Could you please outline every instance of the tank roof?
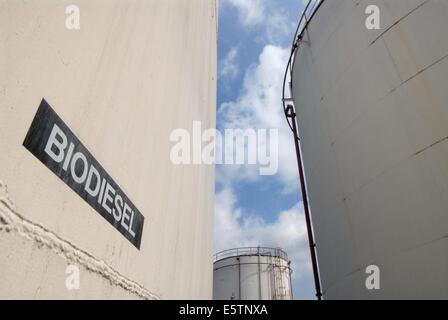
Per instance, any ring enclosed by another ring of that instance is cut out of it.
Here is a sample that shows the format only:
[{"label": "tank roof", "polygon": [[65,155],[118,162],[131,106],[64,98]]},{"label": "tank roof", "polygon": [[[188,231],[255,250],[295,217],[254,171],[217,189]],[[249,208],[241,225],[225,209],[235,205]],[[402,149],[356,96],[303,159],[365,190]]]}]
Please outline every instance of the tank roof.
[{"label": "tank roof", "polygon": [[269,256],[282,259],[289,262],[288,256],[286,252],[279,248],[261,247],[243,247],[241,248],[235,248],[222,251],[215,254],[213,258],[214,263],[218,261],[233,257],[244,256]]}]

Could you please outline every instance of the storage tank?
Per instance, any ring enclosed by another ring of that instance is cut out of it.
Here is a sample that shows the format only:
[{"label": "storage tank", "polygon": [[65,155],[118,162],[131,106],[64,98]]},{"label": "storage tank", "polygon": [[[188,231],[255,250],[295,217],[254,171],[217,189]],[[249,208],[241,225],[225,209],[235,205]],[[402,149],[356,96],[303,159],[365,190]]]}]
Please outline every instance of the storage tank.
[{"label": "storage tank", "polygon": [[[448,57],[448,0],[394,0],[372,1],[339,0],[322,2],[304,19],[309,23],[298,38],[299,47],[294,52],[292,68],[292,95],[297,114],[316,241],[322,285],[325,299],[448,299]],[[365,20],[379,8],[380,29],[367,29]],[[380,281],[377,288],[366,286],[372,274],[369,266],[377,266]]]},{"label": "storage tank", "polygon": [[214,261],[213,300],[292,300],[293,296],[291,281],[292,270],[287,255],[283,250],[276,248],[251,247],[226,250],[215,254]]},{"label": "storage tank", "polygon": [[32,1],[0,0],[0,298],[5,299],[211,299],[213,270],[213,223],[214,167],[203,165],[176,165],[169,159],[173,144],[169,137],[175,129],[191,130],[193,121],[201,121],[203,130],[215,127],[217,38],[217,4],[215,0],[76,0],[46,0]]}]

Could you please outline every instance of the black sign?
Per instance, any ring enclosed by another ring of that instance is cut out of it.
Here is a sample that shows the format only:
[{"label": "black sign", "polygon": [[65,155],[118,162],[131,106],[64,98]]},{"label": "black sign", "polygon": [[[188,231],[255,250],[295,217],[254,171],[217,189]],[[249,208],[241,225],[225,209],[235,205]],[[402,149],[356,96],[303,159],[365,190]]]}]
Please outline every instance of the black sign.
[{"label": "black sign", "polygon": [[23,145],[27,149],[111,224],[131,242],[136,248],[140,249],[141,240],[144,222],[144,217],[105,170],[56,113],[46,101],[42,101],[25,139]]}]

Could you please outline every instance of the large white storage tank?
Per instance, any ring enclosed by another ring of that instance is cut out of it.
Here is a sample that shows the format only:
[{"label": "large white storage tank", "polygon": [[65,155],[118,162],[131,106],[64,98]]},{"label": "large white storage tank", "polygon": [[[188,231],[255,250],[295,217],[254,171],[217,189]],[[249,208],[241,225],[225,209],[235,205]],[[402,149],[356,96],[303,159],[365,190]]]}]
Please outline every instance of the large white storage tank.
[{"label": "large white storage tank", "polygon": [[[423,298],[448,299],[448,39],[448,0],[385,0],[379,1],[361,0],[327,0],[322,2],[312,19],[294,58],[292,82],[292,92],[297,112],[312,212],[323,291],[325,299],[344,298],[364,299],[395,298]],[[366,9],[371,4],[380,8],[381,30],[366,29]],[[366,267],[376,265],[380,270],[380,290],[366,290]]]},{"label": "large white storage tank", "polygon": [[[175,166],[170,160],[170,134],[177,128],[191,130],[193,121],[200,120],[203,128],[215,128],[217,36],[217,4],[215,0],[76,0],[46,0],[32,1],[0,0],[0,298],[57,299],[208,299],[212,299],[214,166]],[[94,174],[98,171],[107,182],[96,202],[84,190],[85,159]],[[53,159],[48,158],[43,151],[49,131],[56,122],[67,139],[66,159],[73,155],[70,167],[60,168],[59,150],[64,144],[63,134],[57,131],[51,148],[45,150]],[[78,175],[76,179],[64,174],[70,171]],[[74,141],[76,150],[69,149],[68,143]],[[113,215],[106,213],[115,204]]]},{"label": "large white storage tank", "polygon": [[252,247],[226,250],[216,254],[214,260],[213,299],[216,300],[291,300],[293,297],[291,282],[291,275],[292,271],[287,255],[283,250],[276,248]]}]

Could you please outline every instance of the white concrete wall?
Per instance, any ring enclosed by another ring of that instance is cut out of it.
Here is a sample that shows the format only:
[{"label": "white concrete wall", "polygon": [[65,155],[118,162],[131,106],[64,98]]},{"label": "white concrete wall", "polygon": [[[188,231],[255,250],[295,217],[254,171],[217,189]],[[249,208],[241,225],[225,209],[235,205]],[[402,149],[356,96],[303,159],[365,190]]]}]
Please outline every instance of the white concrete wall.
[{"label": "white concrete wall", "polygon": [[291,287],[290,270],[287,261],[280,259],[267,256],[246,256],[242,255],[238,257],[230,257],[215,262],[214,267],[213,290],[213,300],[220,300],[236,300],[291,300]]},{"label": "white concrete wall", "polygon": [[[313,219],[317,242],[317,249],[324,293],[326,299],[433,298],[448,298],[448,93],[447,89],[448,75],[448,0],[329,0],[324,2],[312,21],[309,30],[308,44],[302,44],[295,60],[293,76],[293,94],[298,116]],[[365,9],[370,4],[378,5],[381,11],[381,30],[367,30],[365,26]],[[365,290],[366,267],[373,264],[381,268],[381,289],[377,291]]]},{"label": "white concrete wall", "polygon": [[[47,0],[0,0],[0,218],[0,298],[115,298],[210,299],[212,295],[212,271],[214,170],[212,166],[174,166],[170,160],[170,132],[177,128],[191,129],[193,120],[201,120],[204,127],[215,127],[217,36],[217,5],[215,0],[79,0],[75,1]],[[136,205],[146,219],[140,252],[74,192],[23,147],[22,143],[42,98],[46,99],[55,110]],[[65,285],[65,267],[73,262],[81,268],[81,291],[67,291]],[[70,4],[79,5],[81,12],[81,29],[75,32],[65,28],[65,7]]]}]

